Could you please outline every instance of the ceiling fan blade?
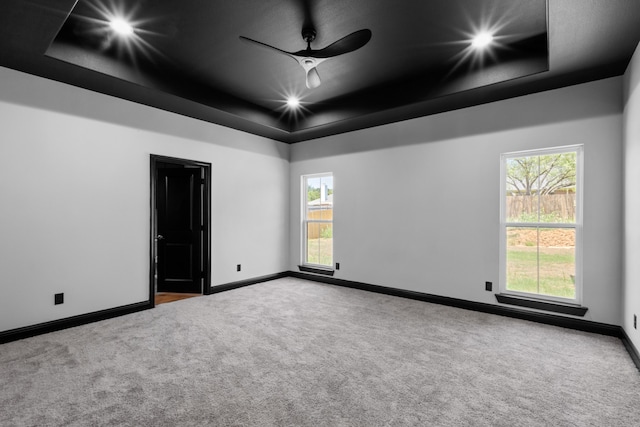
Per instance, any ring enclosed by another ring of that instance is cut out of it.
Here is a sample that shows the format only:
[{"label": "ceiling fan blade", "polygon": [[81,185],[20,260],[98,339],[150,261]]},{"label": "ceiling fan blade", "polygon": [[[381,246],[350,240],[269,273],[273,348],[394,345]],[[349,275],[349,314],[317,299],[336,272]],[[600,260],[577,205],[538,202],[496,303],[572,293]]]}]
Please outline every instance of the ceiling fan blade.
[{"label": "ceiling fan blade", "polygon": [[290,55],[299,56],[303,56],[317,58],[328,58],[333,57],[357,50],[368,43],[372,36],[372,32],[368,29],[364,29],[352,33],[338,40],[325,48],[317,50],[304,50],[293,53]]},{"label": "ceiling fan blade", "polygon": [[260,47],[268,49],[285,55],[297,61],[297,59],[294,55],[293,53],[285,51],[267,44],[242,36],[239,36],[240,40],[244,42],[257,45]]},{"label": "ceiling fan blade", "polygon": [[321,85],[321,80],[316,68],[315,67],[308,70],[306,76],[306,84],[307,88],[312,89],[316,88]]}]

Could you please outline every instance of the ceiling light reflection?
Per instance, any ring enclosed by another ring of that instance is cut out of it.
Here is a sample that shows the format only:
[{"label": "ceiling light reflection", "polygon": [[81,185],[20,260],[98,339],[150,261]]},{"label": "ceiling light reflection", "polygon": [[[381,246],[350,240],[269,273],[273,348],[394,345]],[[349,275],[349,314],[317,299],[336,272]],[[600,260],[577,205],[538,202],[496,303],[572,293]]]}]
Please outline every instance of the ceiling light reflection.
[{"label": "ceiling light reflection", "polygon": [[75,19],[85,23],[88,29],[85,33],[88,38],[100,39],[99,50],[114,52],[119,59],[125,59],[131,61],[137,67],[137,59],[142,55],[152,62],[156,62],[156,58],[165,57],[163,53],[153,46],[152,38],[165,36],[147,28],[159,27],[156,22],[158,18],[150,17],[140,18],[141,13],[141,3],[130,4],[121,0],[88,0],[82,5],[88,7],[89,11],[86,15],[75,14],[74,10]]},{"label": "ceiling light reflection", "polygon": [[498,57],[497,53],[509,48],[509,42],[521,35],[513,34],[514,26],[514,20],[517,15],[518,2],[505,2],[508,6],[499,8],[497,4],[493,5],[489,2],[485,7],[475,8],[466,8],[461,1],[459,12],[467,23],[463,27],[458,28],[459,38],[448,41],[444,45],[456,46],[460,49],[450,57],[452,65],[445,77],[446,79],[453,74],[461,72],[463,67],[467,72],[480,69],[497,61]]},{"label": "ceiling light reflection", "polygon": [[493,34],[487,31],[482,31],[473,38],[471,42],[472,47],[479,49],[483,49],[490,45],[494,40]]},{"label": "ceiling light reflection", "polygon": [[268,101],[273,102],[278,105],[273,111],[279,114],[279,120],[286,120],[292,124],[310,114],[311,112],[306,105],[310,103],[304,100],[308,94],[302,88],[298,88],[281,86],[280,88],[273,88],[277,95],[277,99],[271,99]]},{"label": "ceiling light reflection", "polygon": [[112,30],[118,34],[126,37],[132,35],[134,31],[133,27],[125,20],[121,18],[113,18],[109,24]]},{"label": "ceiling light reflection", "polygon": [[286,103],[288,107],[294,109],[299,108],[300,104],[300,99],[299,101],[298,97],[292,95],[287,98]]}]

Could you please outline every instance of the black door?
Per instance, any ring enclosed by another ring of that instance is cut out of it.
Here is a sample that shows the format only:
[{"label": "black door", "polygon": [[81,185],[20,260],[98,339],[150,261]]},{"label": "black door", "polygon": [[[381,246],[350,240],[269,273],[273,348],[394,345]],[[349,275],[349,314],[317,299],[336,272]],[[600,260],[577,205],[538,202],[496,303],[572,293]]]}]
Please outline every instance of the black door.
[{"label": "black door", "polygon": [[201,237],[203,227],[202,200],[202,181],[200,168],[184,168],[175,166],[170,168],[158,167],[157,172],[156,199],[157,231],[157,292],[164,292],[201,293],[203,272]]}]

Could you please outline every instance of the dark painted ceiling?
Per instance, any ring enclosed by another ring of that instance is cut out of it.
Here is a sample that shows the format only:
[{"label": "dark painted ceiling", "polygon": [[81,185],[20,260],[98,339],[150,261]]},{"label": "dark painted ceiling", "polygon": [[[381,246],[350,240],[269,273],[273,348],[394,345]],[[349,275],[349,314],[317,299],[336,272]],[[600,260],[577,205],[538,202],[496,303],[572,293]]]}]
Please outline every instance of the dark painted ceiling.
[{"label": "dark painted ceiling", "polygon": [[[290,143],[426,115],[622,74],[640,39],[640,1],[636,0],[180,0],[1,0],[0,5],[0,65]],[[361,49],[328,59],[317,67],[323,83],[313,90],[305,87],[305,72],[299,64],[284,54],[239,40],[241,35],[292,53],[307,48],[300,31],[311,24],[318,34],[311,47],[318,50],[358,30],[369,29],[373,36]],[[134,26],[134,36],[127,38],[115,36],[108,25],[110,16],[127,17]],[[495,43],[481,51],[471,48],[471,37],[479,30],[492,30]],[[293,111],[285,104],[288,94],[300,97],[303,107]]]}]

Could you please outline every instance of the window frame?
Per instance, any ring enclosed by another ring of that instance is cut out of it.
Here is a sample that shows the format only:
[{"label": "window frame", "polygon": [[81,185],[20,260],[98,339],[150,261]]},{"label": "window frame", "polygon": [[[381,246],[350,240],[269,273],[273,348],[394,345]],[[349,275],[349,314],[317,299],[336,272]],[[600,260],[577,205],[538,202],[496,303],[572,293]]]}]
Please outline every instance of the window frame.
[{"label": "window frame", "polygon": [[[500,261],[499,290],[501,294],[516,296],[524,299],[548,301],[580,306],[582,305],[583,289],[582,260],[583,254],[582,236],[583,228],[584,156],[584,144],[579,144],[571,145],[503,153],[500,157]],[[507,159],[522,157],[540,156],[565,153],[576,152],[576,192],[575,223],[508,222],[506,215],[506,197],[507,185],[506,181],[507,167]],[[507,290],[507,231],[508,227],[551,228],[575,228],[575,298],[570,298],[511,290]]]},{"label": "window frame", "polygon": [[[324,172],[318,173],[301,175],[301,193],[302,201],[301,206],[302,210],[301,215],[301,237],[301,266],[310,267],[313,269],[334,271],[333,265],[334,261],[334,245],[333,241],[335,212],[335,197],[332,202],[332,220],[320,219],[309,220],[307,217],[308,207],[307,193],[308,185],[307,183],[309,179],[329,177],[332,177],[333,190],[332,194],[335,196],[335,177],[332,172]],[[331,265],[317,264],[307,262],[308,254],[308,241],[307,236],[309,223],[318,223],[331,224],[332,233],[331,250]]]}]

